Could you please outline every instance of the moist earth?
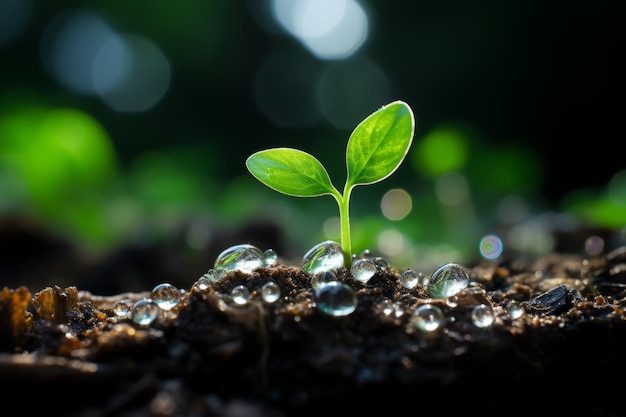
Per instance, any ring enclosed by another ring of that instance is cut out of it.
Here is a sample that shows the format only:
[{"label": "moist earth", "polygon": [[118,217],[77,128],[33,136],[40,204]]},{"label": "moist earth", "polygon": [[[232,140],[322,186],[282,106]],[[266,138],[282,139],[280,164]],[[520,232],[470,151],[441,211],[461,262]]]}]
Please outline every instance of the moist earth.
[{"label": "moist earth", "polygon": [[[353,313],[336,317],[322,310],[311,283],[311,275],[292,263],[281,262],[246,273],[235,270],[204,286],[193,278],[187,287],[178,283],[180,302],[149,325],[138,325],[130,316],[118,316],[113,306],[122,299],[129,305],[151,294],[151,285],[143,290],[102,293],[76,285],[36,284],[6,285],[0,292],[0,377],[5,407],[21,413],[72,416],[290,416],[384,412],[420,413],[432,412],[492,415],[529,413],[561,415],[626,416],[620,392],[626,365],[626,246],[616,246],[594,256],[568,252],[563,245],[562,250],[532,258],[518,254],[466,265],[472,281],[468,287],[449,299],[432,298],[422,283],[408,289],[401,284],[402,269],[380,263],[374,276],[366,283],[356,280],[346,268],[335,269],[336,279],[354,290],[358,302]],[[438,306],[444,314],[444,325],[430,332],[417,327],[413,313],[422,305]],[[494,314],[494,322],[483,328],[471,316],[477,305],[487,305]],[[270,280],[278,285],[281,296],[270,303],[261,298],[261,287]],[[251,291],[249,303],[236,305],[229,294],[239,284]],[[513,315],[507,306],[513,301],[522,308],[522,316]],[[564,237],[561,241],[573,244],[579,234]],[[223,247],[242,242],[235,234]]]}]

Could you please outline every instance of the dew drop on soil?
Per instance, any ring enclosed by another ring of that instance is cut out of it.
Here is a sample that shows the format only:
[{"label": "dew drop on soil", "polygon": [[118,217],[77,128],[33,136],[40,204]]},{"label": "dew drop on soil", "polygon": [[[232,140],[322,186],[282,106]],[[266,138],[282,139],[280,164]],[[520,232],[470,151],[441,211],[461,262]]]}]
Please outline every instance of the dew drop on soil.
[{"label": "dew drop on soil", "polygon": [[222,268],[212,268],[202,276],[211,282],[215,282],[219,280],[224,274],[228,272],[228,271]]},{"label": "dew drop on soil", "polygon": [[384,270],[388,270],[390,266],[389,263],[389,262],[386,258],[378,256],[370,259],[379,267]]},{"label": "dew drop on soil", "polygon": [[442,326],[445,322],[445,317],[442,310],[437,306],[430,304],[423,304],[417,307],[410,320],[413,325],[422,331],[431,332],[436,330]]},{"label": "dew drop on soil", "polygon": [[246,273],[250,273],[257,268],[265,265],[265,254],[258,248],[249,244],[239,244],[226,249],[218,255],[214,265],[214,269],[223,269],[227,271],[239,270]]},{"label": "dew drop on soil", "polygon": [[159,311],[159,307],[152,299],[148,298],[142,298],[134,303],[131,309],[131,320],[137,324],[141,326],[149,326],[158,317]]},{"label": "dew drop on soil", "polygon": [[261,295],[263,300],[269,303],[275,302],[280,296],[280,288],[274,281],[269,281],[263,285],[261,289]]},{"label": "dew drop on soil", "polygon": [[196,281],[197,288],[202,291],[206,291],[209,288],[211,281],[207,276],[207,274],[206,274],[202,276]]},{"label": "dew drop on soil", "polygon": [[232,289],[230,295],[233,302],[239,305],[244,305],[248,303],[250,295],[249,289],[243,285],[238,285]]},{"label": "dew drop on soil", "polygon": [[125,301],[121,300],[119,301],[118,301],[114,304],[113,309],[115,316],[120,317],[124,317],[129,313],[130,309],[129,305]]},{"label": "dew drop on soil", "polygon": [[506,305],[506,310],[508,314],[512,319],[516,319],[522,316],[524,312],[522,305],[518,302],[514,300],[510,300]]},{"label": "dew drop on soil", "polygon": [[319,272],[331,270],[339,268],[344,265],[344,253],[341,245],[333,241],[329,240],[320,243],[309,249],[304,256],[302,262],[302,269],[306,272],[313,275]]},{"label": "dew drop on soil", "polygon": [[275,250],[273,249],[267,249],[263,252],[264,258],[264,264],[269,267],[274,266],[277,264],[278,256]]},{"label": "dew drop on soil", "polygon": [[470,280],[469,271],[461,265],[454,263],[448,263],[437,268],[430,278],[428,285],[428,292],[431,297],[444,299],[454,295],[460,291],[468,287]]},{"label": "dew drop on soil", "polygon": [[317,290],[322,286],[330,282],[338,281],[336,275],[333,271],[322,271],[314,274],[311,280],[312,289]]},{"label": "dew drop on soil", "polygon": [[376,264],[372,261],[368,259],[356,259],[352,264],[350,271],[353,277],[357,280],[364,283],[368,282],[372,277],[376,274],[377,270]]},{"label": "dew drop on soil", "polygon": [[418,283],[419,282],[419,278],[418,273],[411,269],[406,269],[408,270],[403,271],[401,275],[400,274],[400,279],[399,281],[402,286],[407,288],[410,289],[414,288]]},{"label": "dew drop on soil", "polygon": [[348,285],[342,282],[334,281],[322,286],[314,292],[314,300],[318,309],[327,314],[334,316],[345,316],[350,314],[355,311],[358,301],[355,291]]},{"label": "dew drop on soil", "polygon": [[179,304],[181,297],[181,293],[177,287],[169,283],[161,283],[154,287],[152,291],[151,296],[152,300],[158,305],[158,307],[166,311],[170,310]]},{"label": "dew drop on soil", "polygon": [[490,306],[484,304],[480,304],[473,307],[471,314],[472,321],[475,326],[483,328],[488,327],[494,323],[495,317],[493,310]]}]

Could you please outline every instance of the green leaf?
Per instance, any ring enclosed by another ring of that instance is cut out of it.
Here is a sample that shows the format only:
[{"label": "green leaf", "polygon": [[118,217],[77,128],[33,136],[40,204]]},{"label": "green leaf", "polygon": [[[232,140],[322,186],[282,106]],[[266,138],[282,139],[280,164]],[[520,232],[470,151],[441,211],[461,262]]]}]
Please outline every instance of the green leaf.
[{"label": "green leaf", "polygon": [[338,196],[339,192],[333,186],[328,173],[319,161],[311,155],[299,150],[288,148],[275,148],[257,152],[248,157],[245,164],[252,175],[265,185],[277,191],[291,196],[302,197],[313,197],[328,194]]},{"label": "green leaf", "polygon": [[390,176],[399,166],[407,154],[413,139],[415,124],[414,118],[411,108],[405,103],[401,101],[395,101],[383,107],[370,115],[357,126],[351,135],[347,145],[346,158],[348,174],[346,184],[346,189],[359,185],[373,184]]}]

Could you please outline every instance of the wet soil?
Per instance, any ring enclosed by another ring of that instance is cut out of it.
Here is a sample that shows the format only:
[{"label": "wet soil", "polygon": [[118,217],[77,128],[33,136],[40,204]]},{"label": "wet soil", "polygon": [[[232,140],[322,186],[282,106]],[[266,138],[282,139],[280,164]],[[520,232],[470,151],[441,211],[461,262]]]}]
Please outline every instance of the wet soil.
[{"label": "wet soil", "polygon": [[[324,313],[317,305],[309,274],[293,264],[279,261],[275,266],[258,268],[249,274],[235,270],[203,289],[194,282],[208,267],[193,256],[183,255],[172,246],[130,247],[98,262],[98,268],[87,268],[88,261],[76,262],[76,249],[42,231],[30,229],[30,235],[11,222],[13,242],[30,242],[31,255],[2,264],[7,283],[0,291],[0,375],[5,409],[16,413],[73,416],[254,416],[353,415],[376,412],[421,414],[427,412],[470,415],[534,414],[550,415],[625,416],[626,412],[620,392],[626,364],[626,246],[611,247],[595,257],[567,251],[585,233],[562,235],[560,250],[534,258],[514,255],[467,264],[472,283],[451,300],[431,298],[422,284],[410,289],[400,285],[401,268],[380,266],[368,283],[357,281],[344,267],[336,270],[337,279],[353,288],[359,301],[353,314],[338,317]],[[135,301],[150,296],[153,282],[172,282],[181,289],[181,303],[148,326],[139,326],[127,317],[117,317],[112,306],[119,300]],[[445,325],[428,333],[414,326],[411,314],[424,303],[437,306],[444,312]],[[224,239],[223,249],[235,243],[254,242],[254,232],[266,239],[259,247],[277,247],[270,237],[272,227],[258,225]],[[472,309],[482,303],[492,308],[496,318],[490,326],[478,327],[472,319]],[[270,280],[278,284],[282,296],[272,304],[262,300],[259,289]],[[243,283],[251,292],[251,301],[242,307],[233,303],[229,291]],[[44,270],[73,284],[31,280]],[[512,317],[505,306],[515,300],[523,307],[522,317]],[[170,264],[170,269],[141,268],[141,255],[161,266]],[[129,283],[114,274],[127,277],[140,276],[139,282]],[[111,286],[92,278],[107,276]],[[34,240],[39,240],[42,250],[34,250]],[[93,280],[80,280],[81,274]]]}]

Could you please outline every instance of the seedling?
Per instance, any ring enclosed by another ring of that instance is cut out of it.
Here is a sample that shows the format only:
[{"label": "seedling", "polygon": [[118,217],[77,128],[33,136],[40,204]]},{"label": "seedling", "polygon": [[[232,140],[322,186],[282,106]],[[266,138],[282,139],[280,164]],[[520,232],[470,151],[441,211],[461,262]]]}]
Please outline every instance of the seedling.
[{"label": "seedling", "polygon": [[414,115],[410,107],[404,101],[394,101],[371,114],[356,127],[349,137],[346,153],[347,177],[342,194],[332,183],[329,174],[319,160],[307,153],[296,149],[283,147],[264,150],[255,153],[247,158],[246,165],[251,174],[265,185],[283,194],[298,197],[313,197],[330,194],[338,203],[340,215],[341,245],[344,252],[344,267],[350,268],[352,261],[349,209],[350,195],[356,185],[367,185],[379,182],[395,172],[406,156],[413,140],[415,125]]}]

